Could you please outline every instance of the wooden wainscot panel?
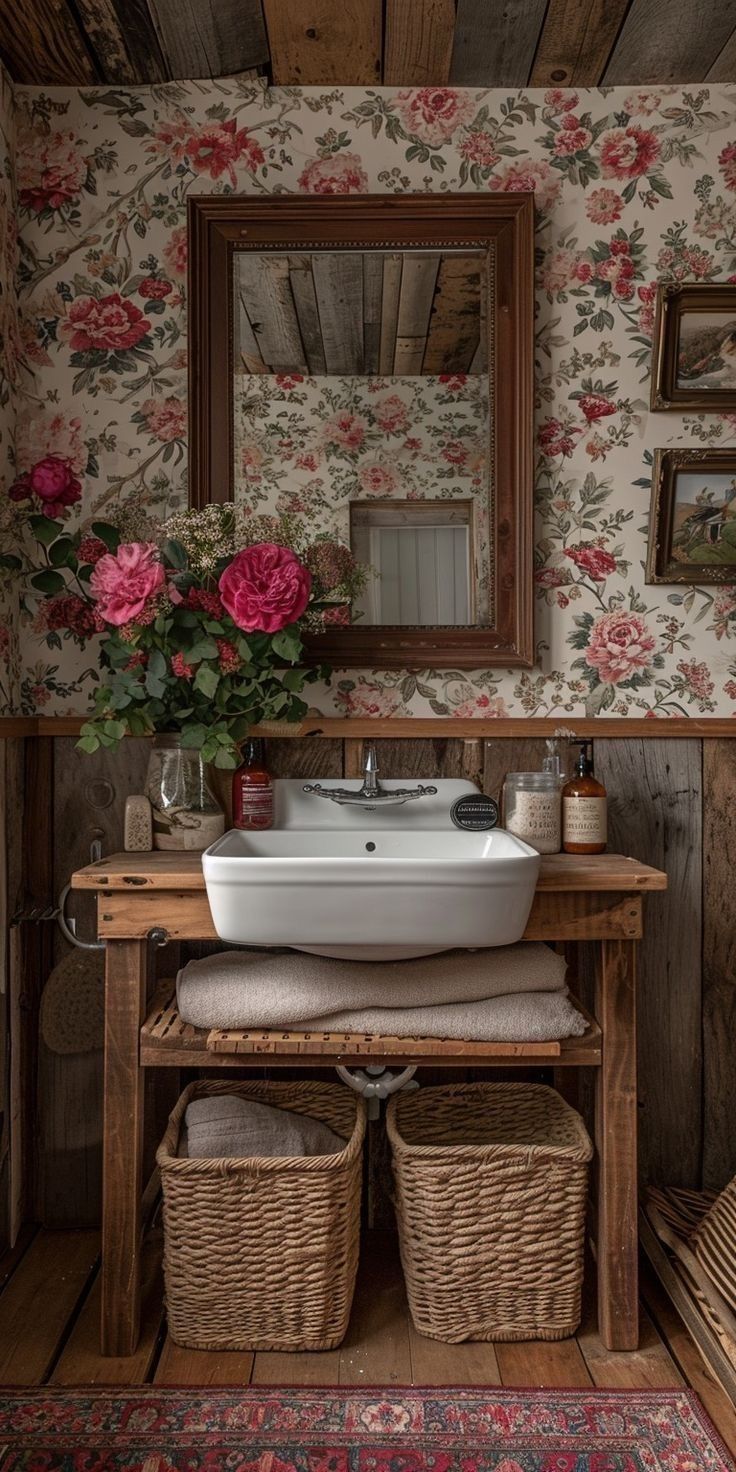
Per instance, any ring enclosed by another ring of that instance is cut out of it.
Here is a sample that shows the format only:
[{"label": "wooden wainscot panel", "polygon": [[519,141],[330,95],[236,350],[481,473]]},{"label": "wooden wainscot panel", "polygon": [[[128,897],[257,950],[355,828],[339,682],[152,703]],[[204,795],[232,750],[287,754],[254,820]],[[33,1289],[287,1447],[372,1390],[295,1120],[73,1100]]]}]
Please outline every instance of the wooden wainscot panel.
[{"label": "wooden wainscot panel", "polygon": [[704,1117],[707,1121],[703,1149],[703,1185],[718,1190],[722,1189],[736,1172],[736,1132],[734,1128],[734,1103],[736,1086],[736,898],[736,747],[725,741],[703,743],[704,817],[703,1031],[704,1041]]}]

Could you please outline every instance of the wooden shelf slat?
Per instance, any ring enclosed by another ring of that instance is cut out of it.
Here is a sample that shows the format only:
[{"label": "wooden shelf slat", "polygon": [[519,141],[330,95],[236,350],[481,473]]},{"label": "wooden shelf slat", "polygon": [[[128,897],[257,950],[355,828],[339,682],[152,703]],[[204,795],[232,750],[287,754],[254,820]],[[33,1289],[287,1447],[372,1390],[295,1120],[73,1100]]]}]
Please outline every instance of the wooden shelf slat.
[{"label": "wooden shelf slat", "polygon": [[240,1067],[247,1060],[262,1058],[272,1065],[287,1065],[299,1057],[326,1067],[378,1059],[436,1066],[462,1066],[466,1064],[581,1066],[598,1066],[601,1060],[601,1032],[596,1021],[576,999],[573,1003],[585,1017],[589,1028],[583,1036],[554,1042],[518,1043],[494,1043],[430,1037],[402,1038],[377,1034],[333,1033],[293,1029],[213,1030],[199,1029],[182,1021],[178,1012],[173,980],[162,981],[141,1032],[140,1062],[143,1066]]}]

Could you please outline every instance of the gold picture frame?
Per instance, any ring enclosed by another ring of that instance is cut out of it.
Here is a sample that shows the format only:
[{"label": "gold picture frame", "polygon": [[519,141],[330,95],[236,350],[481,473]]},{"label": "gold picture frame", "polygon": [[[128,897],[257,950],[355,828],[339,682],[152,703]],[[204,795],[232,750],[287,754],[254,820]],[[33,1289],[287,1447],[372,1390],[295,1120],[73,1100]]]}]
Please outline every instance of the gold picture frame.
[{"label": "gold picture frame", "polygon": [[736,447],[715,449],[672,448],[655,450],[654,459],[646,580],[648,584],[667,583],[708,584],[736,583],[736,451]]},{"label": "gold picture frame", "polygon": [[705,412],[736,412],[736,285],[680,283],[661,283],[658,290],[654,330],[650,406],[653,411],[690,410]]}]

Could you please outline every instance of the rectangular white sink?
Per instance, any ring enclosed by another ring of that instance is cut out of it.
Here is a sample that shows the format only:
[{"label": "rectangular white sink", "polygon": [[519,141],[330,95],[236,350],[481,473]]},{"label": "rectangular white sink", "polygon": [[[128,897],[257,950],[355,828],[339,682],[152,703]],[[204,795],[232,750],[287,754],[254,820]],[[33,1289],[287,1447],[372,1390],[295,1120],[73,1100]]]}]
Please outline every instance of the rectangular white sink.
[{"label": "rectangular white sink", "polygon": [[[213,921],[220,938],[233,944],[284,945],[335,955],[387,959],[459,947],[486,947],[510,944],[522,938],[532,903],[540,861],[536,851],[503,830],[470,833],[453,827],[448,814],[455,797],[478,790],[469,782],[437,780],[437,795],[406,806],[376,812],[304,798],[302,782],[277,782],[277,828],[263,832],[229,831],[203,854],[203,869]],[[316,827],[303,826],[305,815],[314,815]]]}]

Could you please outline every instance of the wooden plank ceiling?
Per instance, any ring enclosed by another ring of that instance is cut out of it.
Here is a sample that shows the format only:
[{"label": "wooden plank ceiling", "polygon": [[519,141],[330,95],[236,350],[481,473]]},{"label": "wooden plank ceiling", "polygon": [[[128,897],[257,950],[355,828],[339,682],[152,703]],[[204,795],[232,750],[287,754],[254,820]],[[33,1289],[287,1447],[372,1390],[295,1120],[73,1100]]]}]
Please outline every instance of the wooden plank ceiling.
[{"label": "wooden plank ceiling", "polygon": [[14,79],[21,83],[74,85],[151,83],[169,79],[262,73],[276,85],[463,85],[477,87],[721,82],[736,81],[736,0],[0,0],[0,52]]},{"label": "wooden plank ceiling", "polygon": [[236,361],[244,374],[421,375],[485,372],[486,361],[482,280],[477,257],[470,255],[351,253],[326,253],[282,256],[242,253],[237,256]]}]

